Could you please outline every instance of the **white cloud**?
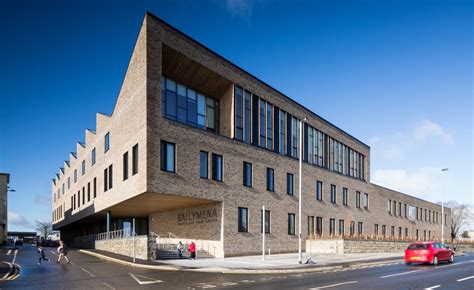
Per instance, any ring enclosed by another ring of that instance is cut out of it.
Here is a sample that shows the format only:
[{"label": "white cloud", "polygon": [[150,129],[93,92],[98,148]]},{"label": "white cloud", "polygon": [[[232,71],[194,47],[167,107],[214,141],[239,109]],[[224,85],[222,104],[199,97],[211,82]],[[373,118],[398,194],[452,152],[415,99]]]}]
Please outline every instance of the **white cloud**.
[{"label": "white cloud", "polygon": [[35,204],[42,205],[51,205],[51,197],[50,197],[46,195],[41,195],[37,194],[35,197]]},{"label": "white cloud", "polygon": [[441,174],[439,168],[431,167],[424,167],[412,172],[401,169],[381,169],[375,171],[372,178],[372,182],[388,188],[421,198],[430,200],[436,202],[438,199],[441,187]]},{"label": "white cloud", "polygon": [[11,225],[22,228],[31,230],[33,228],[33,224],[23,216],[21,214],[14,212],[8,212],[8,221],[9,225]]},{"label": "white cloud", "polygon": [[451,135],[444,130],[440,125],[429,120],[425,119],[418,123],[417,124],[414,131],[414,135],[415,139],[422,141],[431,138],[435,138],[439,137],[445,142],[448,144],[452,144],[455,142],[454,141]]}]

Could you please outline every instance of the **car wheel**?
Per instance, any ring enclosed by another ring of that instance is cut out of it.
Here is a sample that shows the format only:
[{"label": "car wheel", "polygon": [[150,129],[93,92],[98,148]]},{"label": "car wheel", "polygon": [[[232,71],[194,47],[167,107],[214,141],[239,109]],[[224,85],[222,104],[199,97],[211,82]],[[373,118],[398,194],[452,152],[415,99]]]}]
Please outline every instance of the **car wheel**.
[{"label": "car wheel", "polygon": [[438,265],[438,257],[436,256],[434,256],[432,264],[434,265]]},{"label": "car wheel", "polygon": [[451,254],[450,259],[448,261],[449,263],[453,263],[454,261],[454,254]]}]

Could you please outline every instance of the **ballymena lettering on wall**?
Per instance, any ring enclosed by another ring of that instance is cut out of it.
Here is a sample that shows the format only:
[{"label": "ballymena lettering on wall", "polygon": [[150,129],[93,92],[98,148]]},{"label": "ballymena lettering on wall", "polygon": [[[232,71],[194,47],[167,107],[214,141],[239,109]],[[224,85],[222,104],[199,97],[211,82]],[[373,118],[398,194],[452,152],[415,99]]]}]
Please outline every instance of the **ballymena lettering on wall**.
[{"label": "ballymena lettering on wall", "polygon": [[217,222],[217,209],[215,208],[210,208],[212,209],[194,210],[186,211],[186,212],[178,214],[177,219],[177,221],[178,225],[201,224],[205,224]]}]

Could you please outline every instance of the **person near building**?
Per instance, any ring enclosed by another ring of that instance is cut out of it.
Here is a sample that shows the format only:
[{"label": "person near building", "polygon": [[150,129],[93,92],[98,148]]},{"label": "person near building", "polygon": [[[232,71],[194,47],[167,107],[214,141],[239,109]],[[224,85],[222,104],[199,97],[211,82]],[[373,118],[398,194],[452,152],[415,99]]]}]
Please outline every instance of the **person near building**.
[{"label": "person near building", "polygon": [[65,244],[61,239],[59,242],[60,244],[57,250],[59,254],[58,258],[57,263],[60,263],[61,259],[64,257],[69,265],[70,261],[68,257],[67,258],[68,251]]},{"label": "person near building", "polygon": [[190,258],[191,259],[196,259],[196,246],[194,242],[195,241],[192,241],[189,246]]},{"label": "person near building", "polygon": [[38,243],[37,249],[37,253],[39,253],[39,256],[38,265],[41,265],[42,260],[50,262],[49,258],[46,258],[44,249],[42,245],[43,244]]},{"label": "person near building", "polygon": [[177,246],[177,250],[180,258],[182,258],[184,250],[184,246],[180,240]]}]

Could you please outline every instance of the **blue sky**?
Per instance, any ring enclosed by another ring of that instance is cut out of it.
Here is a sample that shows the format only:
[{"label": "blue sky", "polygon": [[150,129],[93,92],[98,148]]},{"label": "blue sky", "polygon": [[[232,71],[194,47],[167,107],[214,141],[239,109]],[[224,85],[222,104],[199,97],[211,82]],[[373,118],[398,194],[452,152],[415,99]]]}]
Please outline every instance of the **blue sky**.
[{"label": "blue sky", "polygon": [[471,1],[258,1],[202,1],[1,1],[0,14],[2,42],[0,53],[2,57],[0,107],[0,172],[11,173],[11,187],[17,191],[9,195],[9,230],[32,230],[35,220],[51,220],[51,180],[70,152],[75,150],[77,141],[83,141],[85,128],[95,128],[95,112],[111,113],[145,12],[148,10],[371,146],[371,177],[373,182],[436,202],[441,199],[441,168],[448,167],[447,198],[466,203],[474,203],[473,182],[473,34],[473,5]]}]

